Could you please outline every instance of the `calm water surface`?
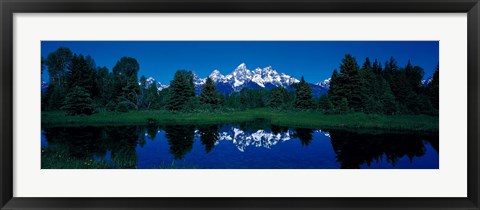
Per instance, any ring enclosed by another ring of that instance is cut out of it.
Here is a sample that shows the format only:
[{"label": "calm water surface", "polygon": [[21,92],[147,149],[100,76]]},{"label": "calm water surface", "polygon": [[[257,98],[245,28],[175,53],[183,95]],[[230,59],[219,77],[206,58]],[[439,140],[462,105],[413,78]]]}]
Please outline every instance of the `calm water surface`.
[{"label": "calm water surface", "polygon": [[343,168],[350,169],[364,168],[371,169],[439,169],[439,142],[438,134],[416,133],[388,133],[373,131],[353,130],[355,131],[296,128],[276,126],[259,122],[240,125],[202,125],[138,126],[71,127],[42,127],[42,168],[122,168],[155,169],[171,168],[180,169],[335,169]]}]

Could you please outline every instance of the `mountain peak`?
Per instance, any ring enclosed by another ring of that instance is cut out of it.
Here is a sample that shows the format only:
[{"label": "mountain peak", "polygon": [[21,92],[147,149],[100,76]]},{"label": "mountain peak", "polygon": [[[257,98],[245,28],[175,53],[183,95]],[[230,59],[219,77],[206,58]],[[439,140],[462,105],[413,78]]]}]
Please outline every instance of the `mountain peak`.
[{"label": "mountain peak", "polygon": [[246,69],[246,64],[244,63],[240,63],[242,64],[238,65],[236,69]]},{"label": "mountain peak", "polygon": [[222,75],[219,70],[216,69],[213,71],[212,72],[210,75],[210,77],[214,77]]},{"label": "mountain peak", "polygon": [[328,78],[324,80],[324,81],[316,83],[316,85],[326,88],[329,88],[330,86],[331,78]]},{"label": "mountain peak", "polygon": [[203,85],[205,82],[206,78],[203,79],[198,76],[195,72],[192,72],[193,76],[193,81],[195,85]]},{"label": "mountain peak", "polygon": [[149,77],[145,80],[147,83],[151,83],[156,81],[153,77]]},{"label": "mountain peak", "polygon": [[[224,75],[217,69],[212,71],[209,76],[222,94],[229,94],[233,92],[237,92],[244,88],[261,88],[270,89],[276,87],[282,87],[291,88],[292,84],[300,82],[298,79],[282,72],[278,72],[271,66],[267,66],[263,68],[256,68],[252,70],[247,69],[246,63],[242,63],[229,73]],[[325,93],[328,89],[329,79],[315,84],[310,84],[313,89],[314,95],[317,96]],[[202,78],[193,71],[193,78],[197,94],[204,83],[205,85],[206,77]],[[155,82],[160,90],[169,86]]]},{"label": "mountain peak", "polygon": [[209,78],[213,80],[215,82],[223,81],[225,79],[223,75],[221,74],[219,70],[215,69],[209,76]]},{"label": "mountain peak", "polygon": [[238,66],[237,66],[233,73],[236,74],[234,73],[246,74],[250,73],[250,70],[248,70],[246,64],[244,63],[242,63]]}]

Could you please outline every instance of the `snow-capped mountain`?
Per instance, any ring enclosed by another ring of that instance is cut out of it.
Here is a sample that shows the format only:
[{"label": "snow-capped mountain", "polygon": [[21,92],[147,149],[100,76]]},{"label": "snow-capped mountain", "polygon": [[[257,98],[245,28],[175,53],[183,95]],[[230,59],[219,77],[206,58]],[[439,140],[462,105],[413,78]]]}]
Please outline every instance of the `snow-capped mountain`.
[{"label": "snow-capped mountain", "polygon": [[206,78],[200,78],[197,74],[193,73],[194,78],[193,79],[194,84],[197,88],[197,86],[203,86],[201,85],[205,84]]},{"label": "snow-capped mountain", "polygon": [[232,73],[226,75],[222,75],[219,70],[215,70],[210,74],[210,78],[217,84],[223,84],[224,87],[227,83],[236,93],[245,87],[254,88],[265,88],[269,89],[280,86],[287,87],[294,83],[300,82],[299,80],[283,73],[279,73],[270,66],[263,68],[257,68],[254,70],[249,70],[245,63],[241,63]]},{"label": "snow-capped mountain", "polygon": [[[284,73],[280,73],[278,72],[270,66],[262,68],[257,67],[253,70],[248,69],[245,63],[242,63],[234,69],[234,71],[226,75],[221,74],[220,70],[214,70],[209,76],[215,83],[219,91],[224,94],[229,94],[233,92],[237,92],[244,88],[260,88],[271,89],[277,87],[285,87],[290,90],[294,90],[291,85],[300,81],[298,79]],[[309,84],[312,89],[313,94],[316,98],[324,94],[328,91],[328,86],[325,86],[313,84]]]},{"label": "snow-capped mountain", "polygon": [[[289,90],[293,90],[292,84],[300,82],[299,80],[289,75],[278,72],[270,66],[262,68],[257,67],[253,70],[248,69],[245,63],[242,63],[234,69],[231,73],[224,75],[217,69],[213,70],[209,76],[214,82],[218,90],[223,94],[230,94],[233,92],[238,92],[244,88],[260,88],[271,89],[277,87],[285,87]],[[311,83],[309,84],[312,89],[313,94],[316,98],[324,94],[328,91],[330,79],[324,81],[316,84]],[[194,81],[196,92],[199,95],[202,84],[205,84],[206,78],[202,78],[194,72]],[[168,87],[168,85],[164,85],[160,86],[161,82],[156,84],[160,91],[164,88]],[[147,78],[147,85],[154,83],[155,79],[151,78]]]},{"label": "snow-capped mountain", "polygon": [[421,80],[421,84],[422,86],[426,86],[432,82],[433,78],[434,77],[429,77],[431,78]]},{"label": "snow-capped mountain", "polygon": [[327,89],[329,89],[331,80],[331,78],[327,78],[329,79],[325,79],[324,81],[316,83],[315,85],[317,85],[323,87]]},{"label": "snow-capped mountain", "polygon": [[[145,88],[147,88],[151,86],[153,84],[155,84],[159,92],[160,91],[164,89],[169,87],[169,85],[163,84],[161,82],[157,82],[153,77],[149,77],[148,79],[147,77],[145,84]],[[141,83],[138,84],[141,85]]]}]

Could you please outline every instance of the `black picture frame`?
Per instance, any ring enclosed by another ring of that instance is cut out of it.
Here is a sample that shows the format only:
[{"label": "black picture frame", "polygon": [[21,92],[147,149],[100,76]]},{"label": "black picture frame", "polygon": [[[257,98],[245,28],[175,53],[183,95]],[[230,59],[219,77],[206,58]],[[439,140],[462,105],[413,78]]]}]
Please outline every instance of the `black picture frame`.
[{"label": "black picture frame", "polygon": [[[1,209],[65,209],[69,208],[84,209],[278,209],[376,209],[479,209],[479,152],[478,135],[480,130],[478,125],[479,113],[479,55],[479,20],[480,6],[477,0],[335,0],[232,0],[228,1],[216,0],[89,0],[82,1],[75,0],[0,0],[1,18],[0,46],[1,50],[0,62],[1,68],[0,96],[1,100],[0,125],[1,138],[0,151],[1,162],[0,169],[0,203]],[[13,189],[13,112],[14,108],[13,99],[13,13],[157,13],[196,13],[209,12],[236,13],[257,12],[276,13],[284,12],[307,13],[351,13],[456,13],[467,13],[468,23],[468,161],[468,196],[464,198],[330,198],[23,198],[12,197]]]}]

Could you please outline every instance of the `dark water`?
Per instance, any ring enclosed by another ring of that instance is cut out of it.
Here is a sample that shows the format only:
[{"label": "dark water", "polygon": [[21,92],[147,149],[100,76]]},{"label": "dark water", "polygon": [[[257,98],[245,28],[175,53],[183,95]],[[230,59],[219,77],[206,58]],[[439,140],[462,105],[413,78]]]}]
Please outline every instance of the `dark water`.
[{"label": "dark water", "polygon": [[115,126],[93,127],[43,127],[42,132],[42,168],[123,168],[156,169],[171,168],[180,169],[201,168],[212,169],[336,169],[340,168],[351,169],[363,168],[378,169],[439,169],[439,135],[419,133],[384,133],[358,130],[354,131],[280,127],[261,122],[238,125],[210,125],[206,126],[184,125],[158,126]]}]

